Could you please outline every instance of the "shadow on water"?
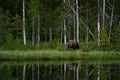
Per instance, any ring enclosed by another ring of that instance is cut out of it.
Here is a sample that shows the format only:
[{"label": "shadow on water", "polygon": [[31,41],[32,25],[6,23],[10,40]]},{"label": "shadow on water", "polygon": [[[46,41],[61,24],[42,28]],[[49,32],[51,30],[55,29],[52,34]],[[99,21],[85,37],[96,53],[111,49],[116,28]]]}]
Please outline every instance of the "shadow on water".
[{"label": "shadow on water", "polygon": [[120,61],[105,61],[101,60],[97,61],[89,61],[81,60],[79,61],[30,61],[24,62],[6,61],[1,61],[0,64],[0,80],[120,80]]}]

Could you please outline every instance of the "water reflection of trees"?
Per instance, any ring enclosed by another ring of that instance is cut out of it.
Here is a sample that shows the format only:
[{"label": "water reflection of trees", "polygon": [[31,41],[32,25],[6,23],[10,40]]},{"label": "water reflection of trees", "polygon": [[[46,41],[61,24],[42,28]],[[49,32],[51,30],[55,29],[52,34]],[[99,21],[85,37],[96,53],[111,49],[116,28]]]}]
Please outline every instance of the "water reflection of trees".
[{"label": "water reflection of trees", "polygon": [[45,64],[47,65],[41,64],[6,64],[0,65],[0,80],[119,80],[120,78],[120,64],[98,64],[100,63],[96,64],[85,64],[71,63],[67,64],[69,63],[64,63],[62,64]]}]

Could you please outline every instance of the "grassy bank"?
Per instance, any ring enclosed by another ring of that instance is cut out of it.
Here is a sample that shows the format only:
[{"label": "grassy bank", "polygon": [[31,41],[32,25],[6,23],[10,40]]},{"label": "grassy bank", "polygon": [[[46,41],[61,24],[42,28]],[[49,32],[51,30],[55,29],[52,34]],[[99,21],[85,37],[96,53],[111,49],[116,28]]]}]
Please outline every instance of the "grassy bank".
[{"label": "grassy bank", "polygon": [[14,51],[0,51],[0,60],[76,60],[85,59],[83,60],[88,59],[92,59],[90,60],[99,59],[97,60],[102,59],[120,59],[120,52],[112,52],[102,51],[98,51],[84,52],[79,50],[75,51],[65,51],[49,50],[42,50],[38,51],[40,50],[36,51],[37,50],[33,51],[35,50],[31,51],[16,51],[12,50]]}]

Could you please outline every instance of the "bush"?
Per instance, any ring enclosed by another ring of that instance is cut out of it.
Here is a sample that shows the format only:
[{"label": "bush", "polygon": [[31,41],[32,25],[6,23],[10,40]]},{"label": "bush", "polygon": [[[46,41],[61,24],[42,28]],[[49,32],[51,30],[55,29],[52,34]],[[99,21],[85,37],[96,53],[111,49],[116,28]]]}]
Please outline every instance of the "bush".
[{"label": "bush", "polygon": [[39,49],[40,48],[41,49],[53,49],[62,50],[66,50],[66,49],[65,45],[60,43],[59,40],[56,39],[51,42],[44,42],[40,43]]}]

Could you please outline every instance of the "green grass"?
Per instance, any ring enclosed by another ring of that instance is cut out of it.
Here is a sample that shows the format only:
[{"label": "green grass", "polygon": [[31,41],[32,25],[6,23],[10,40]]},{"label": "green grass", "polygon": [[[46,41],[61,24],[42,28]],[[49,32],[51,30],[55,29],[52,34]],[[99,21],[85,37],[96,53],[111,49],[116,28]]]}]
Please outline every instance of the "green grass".
[{"label": "green grass", "polygon": [[103,59],[107,60],[105,59],[118,59],[119,61],[120,57],[120,52],[111,52],[107,51],[109,52],[105,51],[96,51],[84,52],[79,50],[75,51],[65,51],[49,50],[39,50],[35,51],[37,50],[23,51],[16,51],[12,50],[14,51],[0,51],[0,60],[80,60],[84,59],[85,60],[90,59],[92,60],[97,59],[95,60]]}]

